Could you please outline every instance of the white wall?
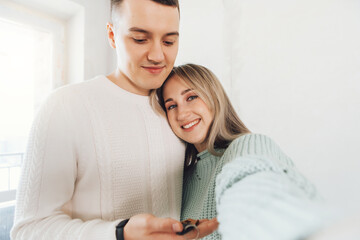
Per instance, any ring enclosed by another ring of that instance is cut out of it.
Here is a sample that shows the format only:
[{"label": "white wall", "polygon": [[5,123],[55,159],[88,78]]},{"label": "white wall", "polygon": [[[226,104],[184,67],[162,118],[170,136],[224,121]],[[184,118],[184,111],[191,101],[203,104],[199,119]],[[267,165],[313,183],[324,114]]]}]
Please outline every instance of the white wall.
[{"label": "white wall", "polygon": [[110,0],[71,0],[85,7],[85,28],[84,35],[85,33],[84,42],[85,73],[84,75],[85,79],[91,78],[99,74],[106,74],[110,72],[114,69],[115,65],[113,52],[108,43],[107,39],[106,28],[106,24],[109,20],[110,4]]},{"label": "white wall", "polygon": [[175,64],[178,65],[188,63],[194,63],[203,65],[209,68],[223,81],[226,88],[229,84],[229,67],[224,65],[225,59],[225,44],[223,35],[224,17],[223,5],[221,0],[179,0],[180,8],[180,39],[178,56]]},{"label": "white wall", "polygon": [[348,214],[360,211],[360,158],[358,154],[360,127],[360,1],[354,0],[277,0],[273,1],[261,0],[246,1],[232,0],[224,0],[226,16],[226,40],[230,46],[227,50],[228,62],[231,66],[231,79],[233,100],[242,118],[253,131],[267,134],[274,138],[293,159],[297,165],[318,187],[320,191],[329,202],[336,205]]}]

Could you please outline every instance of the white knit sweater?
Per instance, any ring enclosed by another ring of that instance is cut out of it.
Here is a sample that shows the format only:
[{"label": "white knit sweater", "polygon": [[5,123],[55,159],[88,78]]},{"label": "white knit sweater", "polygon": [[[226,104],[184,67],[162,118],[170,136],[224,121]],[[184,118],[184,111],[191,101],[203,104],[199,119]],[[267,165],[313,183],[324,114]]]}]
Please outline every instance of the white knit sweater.
[{"label": "white knit sweater", "polygon": [[151,213],[159,217],[171,217],[179,220],[180,212],[184,155],[184,146],[172,132],[165,119],[155,114],[150,106],[148,97],[132,94],[122,89],[103,76],[99,76],[92,80],[62,88],[53,93],[41,109],[34,122],[23,167],[21,182],[18,191],[14,226],[11,233],[12,239],[115,239],[115,227],[118,222],[139,213]]}]

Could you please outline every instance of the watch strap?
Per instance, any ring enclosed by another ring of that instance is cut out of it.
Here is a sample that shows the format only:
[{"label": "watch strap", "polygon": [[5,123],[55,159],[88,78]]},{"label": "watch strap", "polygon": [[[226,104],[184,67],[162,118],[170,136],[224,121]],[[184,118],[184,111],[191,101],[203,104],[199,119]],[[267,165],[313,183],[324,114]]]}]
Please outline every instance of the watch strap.
[{"label": "watch strap", "polygon": [[124,228],[127,223],[128,223],[129,219],[126,219],[122,221],[116,226],[116,239],[119,240],[124,240]]}]

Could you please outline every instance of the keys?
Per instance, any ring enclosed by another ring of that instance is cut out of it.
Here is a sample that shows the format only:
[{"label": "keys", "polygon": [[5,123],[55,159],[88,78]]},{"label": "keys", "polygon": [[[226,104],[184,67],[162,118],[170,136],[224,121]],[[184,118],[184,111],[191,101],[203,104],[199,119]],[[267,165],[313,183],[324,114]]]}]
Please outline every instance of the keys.
[{"label": "keys", "polygon": [[196,226],[200,225],[199,224],[199,220],[189,219],[188,219],[181,221],[181,222],[183,226],[183,230],[182,232],[178,232],[177,235],[183,235],[189,232],[194,229],[196,229]]}]

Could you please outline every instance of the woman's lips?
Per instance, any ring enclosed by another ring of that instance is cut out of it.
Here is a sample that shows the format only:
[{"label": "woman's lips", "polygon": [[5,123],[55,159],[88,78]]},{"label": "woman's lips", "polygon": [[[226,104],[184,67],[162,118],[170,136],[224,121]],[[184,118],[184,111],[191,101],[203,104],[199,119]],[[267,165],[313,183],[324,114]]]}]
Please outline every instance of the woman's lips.
[{"label": "woman's lips", "polygon": [[195,120],[190,122],[180,127],[185,131],[192,131],[194,127],[195,127],[199,124],[200,120],[201,119],[197,119]]}]

